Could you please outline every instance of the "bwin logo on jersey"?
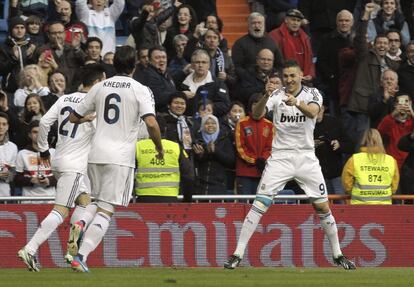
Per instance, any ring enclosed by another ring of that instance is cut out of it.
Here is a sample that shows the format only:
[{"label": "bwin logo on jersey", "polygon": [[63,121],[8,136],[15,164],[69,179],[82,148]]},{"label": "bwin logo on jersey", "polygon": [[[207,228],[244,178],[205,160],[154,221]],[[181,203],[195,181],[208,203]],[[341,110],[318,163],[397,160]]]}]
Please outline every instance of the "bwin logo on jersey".
[{"label": "bwin logo on jersey", "polygon": [[283,113],[282,113],[280,118],[280,122],[289,122],[287,123],[293,122],[291,123],[298,122],[304,122],[306,121],[306,117],[305,115],[301,115],[298,113],[297,113],[294,115],[286,115]]}]

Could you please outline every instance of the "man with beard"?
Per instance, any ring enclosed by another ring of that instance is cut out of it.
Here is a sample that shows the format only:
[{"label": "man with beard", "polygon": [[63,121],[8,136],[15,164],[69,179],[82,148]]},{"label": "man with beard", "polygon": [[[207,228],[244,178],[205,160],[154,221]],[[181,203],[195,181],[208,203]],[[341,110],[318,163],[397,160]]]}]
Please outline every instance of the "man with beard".
[{"label": "man with beard", "polygon": [[248,33],[237,40],[232,47],[232,57],[236,70],[237,77],[247,72],[248,69],[255,66],[257,53],[262,49],[266,48],[272,51],[275,57],[275,66],[280,68],[283,64],[283,58],[281,52],[271,38],[265,34],[265,20],[263,15],[253,11],[248,18]]}]

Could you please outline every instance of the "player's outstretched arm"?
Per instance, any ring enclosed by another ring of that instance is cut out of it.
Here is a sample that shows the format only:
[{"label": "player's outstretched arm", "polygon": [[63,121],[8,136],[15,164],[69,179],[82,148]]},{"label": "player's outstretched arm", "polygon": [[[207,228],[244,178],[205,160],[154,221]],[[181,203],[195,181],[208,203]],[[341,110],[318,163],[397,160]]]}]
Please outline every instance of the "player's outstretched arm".
[{"label": "player's outstretched arm", "polygon": [[143,119],[147,127],[148,132],[151,139],[154,143],[157,151],[158,153],[157,157],[162,160],[164,153],[161,141],[161,135],[159,126],[155,116],[151,115],[148,115]]},{"label": "player's outstretched arm", "polygon": [[272,93],[266,92],[263,96],[257,103],[254,107],[252,111],[252,115],[253,119],[258,120],[259,120],[264,116],[266,109],[266,104],[271,94]]}]

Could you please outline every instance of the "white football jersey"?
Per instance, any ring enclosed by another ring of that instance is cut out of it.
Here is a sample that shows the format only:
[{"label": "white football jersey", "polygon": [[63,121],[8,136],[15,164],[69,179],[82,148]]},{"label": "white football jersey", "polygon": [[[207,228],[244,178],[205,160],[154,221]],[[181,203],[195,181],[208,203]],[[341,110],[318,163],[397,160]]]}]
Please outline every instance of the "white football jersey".
[{"label": "white football jersey", "polygon": [[102,164],[114,164],[124,166],[135,167],[135,147],[138,134],[140,117],[148,115],[155,115],[155,106],[154,97],[150,89],[131,78],[126,76],[115,76],[94,85],[80,105],[76,107],[75,111],[78,115],[83,116],[96,111],[96,130],[92,142],[92,148],[89,157],[89,163]]},{"label": "white football jersey", "polygon": [[[14,169],[16,165],[16,159],[18,150],[16,145],[12,142],[8,141],[5,143],[0,145],[0,171],[10,171]],[[0,196],[10,196],[10,186],[8,180],[0,179]]]},{"label": "white football jersey", "polygon": [[39,128],[38,145],[41,152],[45,151],[49,148],[47,140],[47,136],[51,126],[56,120],[58,123],[58,140],[56,146],[56,151],[51,163],[52,169],[61,172],[74,172],[86,174],[87,170],[88,156],[90,149],[92,137],[95,129],[93,122],[88,122],[81,124],[74,124],[69,121],[69,115],[84,98],[87,93],[78,92],[61,96],[56,102],[42,118],[40,122]]},{"label": "white football jersey", "polygon": [[[273,111],[273,121],[276,131],[273,141],[273,150],[314,150],[314,135],[313,135],[316,122],[316,117],[313,119],[307,117],[295,106],[287,106],[283,100],[286,98],[284,87],[273,92],[266,104],[268,111]],[[297,99],[306,104],[315,103],[322,107],[322,96],[316,88],[312,88],[303,86],[301,90],[296,97]]]}]

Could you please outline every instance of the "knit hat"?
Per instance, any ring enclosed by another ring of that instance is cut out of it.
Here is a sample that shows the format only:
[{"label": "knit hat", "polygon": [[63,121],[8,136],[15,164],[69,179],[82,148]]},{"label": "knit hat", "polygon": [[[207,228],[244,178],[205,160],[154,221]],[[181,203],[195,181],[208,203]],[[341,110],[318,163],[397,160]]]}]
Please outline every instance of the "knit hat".
[{"label": "knit hat", "polygon": [[16,25],[25,25],[25,20],[20,17],[21,16],[17,16],[12,18],[8,21],[8,30],[10,34],[12,30]]}]

